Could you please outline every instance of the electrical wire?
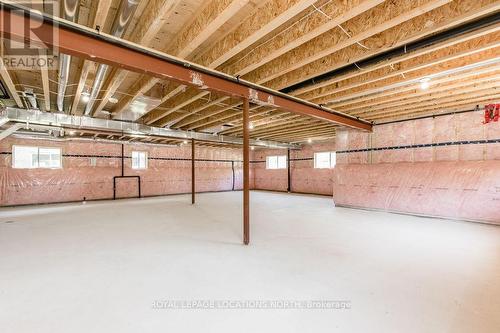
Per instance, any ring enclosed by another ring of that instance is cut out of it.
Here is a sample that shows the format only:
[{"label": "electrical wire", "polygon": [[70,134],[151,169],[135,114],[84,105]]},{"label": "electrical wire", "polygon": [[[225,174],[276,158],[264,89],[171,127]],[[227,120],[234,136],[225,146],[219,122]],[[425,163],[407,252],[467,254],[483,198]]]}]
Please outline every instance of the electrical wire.
[{"label": "electrical wire", "polygon": [[[317,13],[317,11],[318,7],[317,7],[313,5],[313,10],[309,13],[294,23],[271,38],[260,44],[248,52],[243,56],[237,60],[230,64],[233,66],[237,64],[248,57],[252,54],[259,48],[267,44],[279,36],[280,36],[285,33],[292,28],[311,16],[312,14]],[[334,0],[330,0],[325,3],[319,7],[319,9],[320,9],[331,3]],[[327,14],[322,11],[319,12],[325,15]],[[329,17],[328,14],[327,17]]]}]

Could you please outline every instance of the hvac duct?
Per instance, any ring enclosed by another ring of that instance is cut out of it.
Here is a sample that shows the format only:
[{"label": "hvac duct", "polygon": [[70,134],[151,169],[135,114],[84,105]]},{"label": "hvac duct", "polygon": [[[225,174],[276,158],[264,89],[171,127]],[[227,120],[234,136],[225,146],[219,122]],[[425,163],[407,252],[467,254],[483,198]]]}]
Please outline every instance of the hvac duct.
[{"label": "hvac duct", "polygon": [[[64,99],[69,77],[69,73],[71,61],[71,56],[64,54],[60,54],[59,69],[58,81],[57,104],[57,108],[59,112],[64,112]],[[74,22],[77,18],[79,6],[79,0],[64,0],[62,6],[62,18],[69,21]]]},{"label": "hvac duct", "polygon": [[[138,5],[138,1],[132,0],[122,0],[120,6],[119,11],[115,19],[113,24],[111,33],[113,36],[121,38],[131,20]],[[98,67],[90,96],[89,101],[86,106],[84,114],[87,116],[91,115],[92,110],[97,97],[102,87],[109,66],[101,63]]]}]

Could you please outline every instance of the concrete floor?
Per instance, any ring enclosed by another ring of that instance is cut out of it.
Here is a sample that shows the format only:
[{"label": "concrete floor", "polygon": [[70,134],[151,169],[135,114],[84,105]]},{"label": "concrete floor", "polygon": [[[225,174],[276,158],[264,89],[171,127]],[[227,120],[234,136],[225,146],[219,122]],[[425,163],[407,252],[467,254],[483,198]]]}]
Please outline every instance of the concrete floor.
[{"label": "concrete floor", "polygon": [[[330,198],[258,192],[252,192],[252,230],[251,247],[241,246],[241,192],[198,195],[198,205],[190,206],[188,196],[80,204],[72,204],[0,210],[0,330],[4,333],[39,332],[275,332],[482,332],[500,333],[500,227],[339,208],[334,208]],[[272,309],[228,309],[153,309],[154,300],[345,300],[350,302],[351,309]]]}]

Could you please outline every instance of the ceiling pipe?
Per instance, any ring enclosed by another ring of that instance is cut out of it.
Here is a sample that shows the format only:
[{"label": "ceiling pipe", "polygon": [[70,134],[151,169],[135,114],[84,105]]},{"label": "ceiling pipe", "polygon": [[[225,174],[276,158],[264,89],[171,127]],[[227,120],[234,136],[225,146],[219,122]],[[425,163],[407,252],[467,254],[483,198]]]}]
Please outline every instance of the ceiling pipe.
[{"label": "ceiling pipe", "polygon": [[[185,140],[194,139],[201,142],[230,144],[241,145],[243,142],[242,138],[222,135],[214,135],[209,133],[193,132],[154,127],[138,123],[81,116],[39,111],[8,107],[0,108],[0,120],[4,122],[6,118],[9,122],[22,123],[26,123],[27,126],[34,125],[47,125],[70,129],[103,131],[109,134],[113,133],[138,137],[154,137],[177,140],[175,139]],[[251,145],[256,147],[271,148],[281,148],[300,149],[299,145],[290,144],[286,143],[268,140],[250,140]]]},{"label": "ceiling pipe", "polygon": [[375,55],[362,60],[306,80],[280,90],[281,93],[292,94],[296,91],[324,82],[346,73],[360,71],[360,68],[365,68],[378,63],[415,51],[422,49],[458,36],[491,26],[500,22],[500,11],[493,14],[471,22],[466,23],[454,28],[447,30],[399,47]]},{"label": "ceiling pipe", "polygon": [[[112,27],[111,34],[115,37],[121,38],[131,20],[138,5],[139,1],[131,0],[122,0],[120,6],[119,11],[115,19]],[[89,100],[85,108],[84,115],[90,116],[95,102],[104,82],[105,77],[109,66],[104,64],[100,64],[97,69],[93,86],[90,95]]]},{"label": "ceiling pipe", "polygon": [[[59,67],[58,81],[57,104],[57,108],[59,112],[64,112],[64,100],[68,82],[69,78],[69,73],[71,62],[71,56],[66,54],[60,54]],[[79,0],[64,0],[62,4],[62,18],[71,22],[75,22],[78,15],[79,4]]]}]

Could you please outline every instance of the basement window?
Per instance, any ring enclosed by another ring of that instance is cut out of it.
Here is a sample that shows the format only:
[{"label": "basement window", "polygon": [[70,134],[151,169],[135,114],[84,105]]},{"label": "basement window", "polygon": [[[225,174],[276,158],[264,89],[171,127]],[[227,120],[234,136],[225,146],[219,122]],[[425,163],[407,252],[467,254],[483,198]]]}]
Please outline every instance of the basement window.
[{"label": "basement window", "polygon": [[133,151],[132,154],[132,169],[147,169],[148,160],[146,152]]},{"label": "basement window", "polygon": [[44,148],[40,147],[18,146],[14,145],[12,149],[12,168],[26,169],[43,168],[56,169],[62,167],[61,148]]},{"label": "basement window", "polygon": [[266,159],[266,169],[285,169],[287,166],[287,156],[285,155],[282,155],[278,156],[267,156]]},{"label": "basement window", "polygon": [[336,164],[336,152],[319,152],[314,154],[314,168],[322,169],[327,168],[334,168]]}]

